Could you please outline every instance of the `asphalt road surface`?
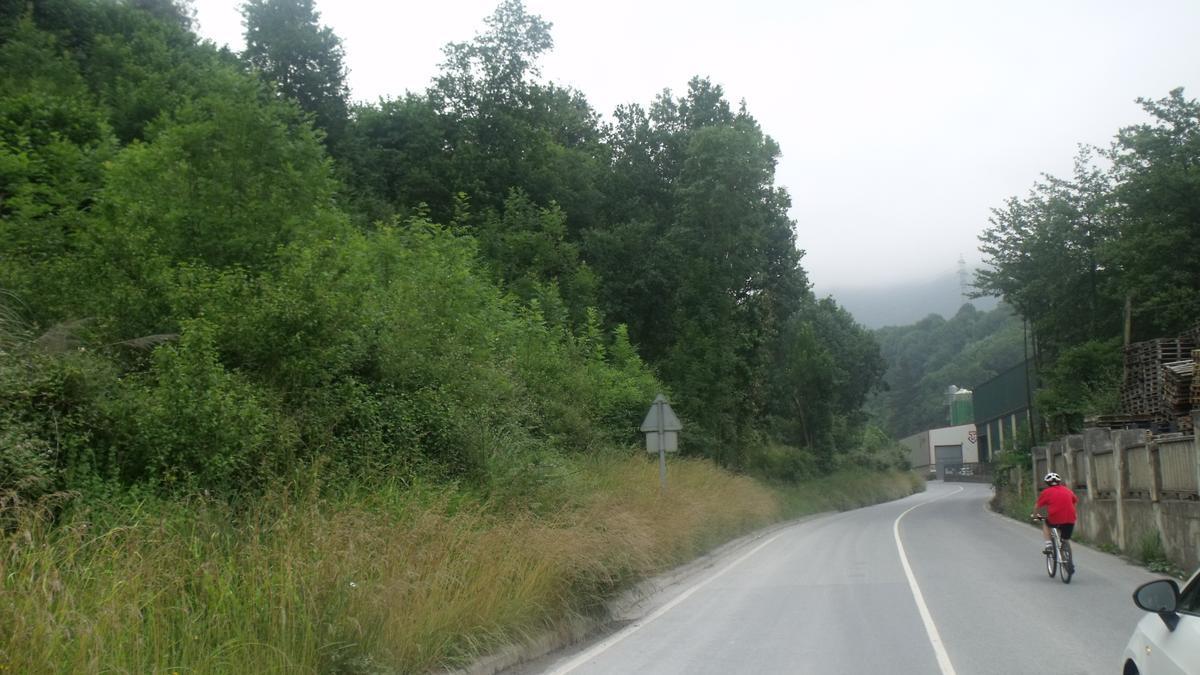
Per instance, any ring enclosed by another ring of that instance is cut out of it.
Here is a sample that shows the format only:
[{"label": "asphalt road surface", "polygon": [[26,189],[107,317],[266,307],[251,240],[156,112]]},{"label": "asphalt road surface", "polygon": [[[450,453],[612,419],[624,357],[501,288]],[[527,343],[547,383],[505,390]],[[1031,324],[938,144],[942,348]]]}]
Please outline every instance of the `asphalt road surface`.
[{"label": "asphalt road surface", "polygon": [[989,512],[990,485],[930,482],[927,492],[885,504],[812,519],[784,528],[726,554],[714,564],[659,595],[640,618],[595,639],[526,664],[513,673],[593,674],[864,673],[905,674],[1120,673],[1122,650],[1142,612],[1130,602],[1134,587],[1157,576],[1107,554],[1076,544],[1077,574],[1068,586],[1046,575],[1038,529]]}]

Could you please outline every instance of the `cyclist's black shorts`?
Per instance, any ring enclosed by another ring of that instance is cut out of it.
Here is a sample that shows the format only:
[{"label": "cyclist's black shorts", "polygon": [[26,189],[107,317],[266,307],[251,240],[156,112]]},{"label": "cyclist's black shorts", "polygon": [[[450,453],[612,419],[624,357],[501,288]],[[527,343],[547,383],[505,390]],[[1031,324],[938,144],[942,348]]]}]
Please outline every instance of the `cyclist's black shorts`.
[{"label": "cyclist's black shorts", "polygon": [[1070,540],[1075,524],[1073,523],[1068,523],[1064,524],[1051,524],[1048,526],[1059,529],[1060,537],[1064,540]]}]

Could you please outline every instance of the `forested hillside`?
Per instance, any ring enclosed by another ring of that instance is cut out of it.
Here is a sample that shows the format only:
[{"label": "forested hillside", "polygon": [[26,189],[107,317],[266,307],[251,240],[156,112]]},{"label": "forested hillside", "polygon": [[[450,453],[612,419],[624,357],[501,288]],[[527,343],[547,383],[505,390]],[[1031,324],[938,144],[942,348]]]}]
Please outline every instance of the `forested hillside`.
[{"label": "forested hillside", "polygon": [[886,387],[871,398],[868,408],[892,437],[900,438],[928,429],[948,425],[946,390],[949,385],[970,389],[1022,361],[1024,354],[1022,323],[1004,304],[988,312],[981,312],[968,302],[950,319],[933,314],[911,325],[889,327],[874,331],[888,367],[884,377]]},{"label": "forested hillside", "polygon": [[197,40],[186,12],[169,1],[48,0],[7,5],[2,23],[0,253],[4,316],[0,413],[6,421],[0,487],[29,495],[99,484],[237,493],[316,460],[333,472],[392,471],[485,481],[529,473],[539,452],[586,451],[636,440],[636,423],[657,390],[668,392],[686,425],[684,448],[730,467],[772,472],[768,442],[804,449],[805,472],[831,470],[837,453],[860,445],[861,405],[883,371],[871,337],[832,301],[812,298],[787,212],[789,197],[773,180],[779,149],[744,107],[732,108],[716,83],[696,77],[680,96],[666,91],[651,103],[621,106],[605,124],[580,93],[540,80],[537,59],[553,45],[549,25],[514,1],[503,2],[474,40],[446,46],[444,69],[428,89],[370,105],[350,105],[338,36],[322,26],[312,2],[256,0],[245,5],[247,49],[236,55]]}]

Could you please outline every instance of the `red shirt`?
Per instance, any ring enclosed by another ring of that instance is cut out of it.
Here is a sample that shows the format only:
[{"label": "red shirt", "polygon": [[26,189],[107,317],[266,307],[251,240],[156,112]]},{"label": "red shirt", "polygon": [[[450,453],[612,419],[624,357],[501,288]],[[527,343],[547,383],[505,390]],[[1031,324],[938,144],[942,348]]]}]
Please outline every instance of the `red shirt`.
[{"label": "red shirt", "polygon": [[1076,520],[1076,509],[1077,497],[1066,485],[1057,485],[1048,487],[1040,493],[1036,503],[1035,509],[1047,507],[1047,521],[1054,525],[1073,524]]}]

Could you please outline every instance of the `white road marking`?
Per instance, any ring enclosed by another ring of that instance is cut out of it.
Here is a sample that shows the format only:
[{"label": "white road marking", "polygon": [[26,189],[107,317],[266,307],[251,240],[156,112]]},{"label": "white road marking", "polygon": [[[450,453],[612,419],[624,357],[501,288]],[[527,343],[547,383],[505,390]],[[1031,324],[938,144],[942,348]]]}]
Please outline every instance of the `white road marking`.
[{"label": "white road marking", "polygon": [[564,665],[552,671],[547,675],[565,675],[596,657],[674,608],[703,587],[720,577],[780,537],[785,532],[780,532],[760,544],[715,574],[698,583],[645,618],[632,623],[620,631],[583,652]]},{"label": "white road marking", "polygon": [[915,505],[906,510],[898,516],[893,525],[893,531],[901,562],[920,615],[934,651],[942,674],[947,675],[955,675],[954,668],[945,649],[909,563],[899,533],[899,524],[902,518],[914,509],[940,499],[960,492],[964,489],[960,486],[954,491]]}]

